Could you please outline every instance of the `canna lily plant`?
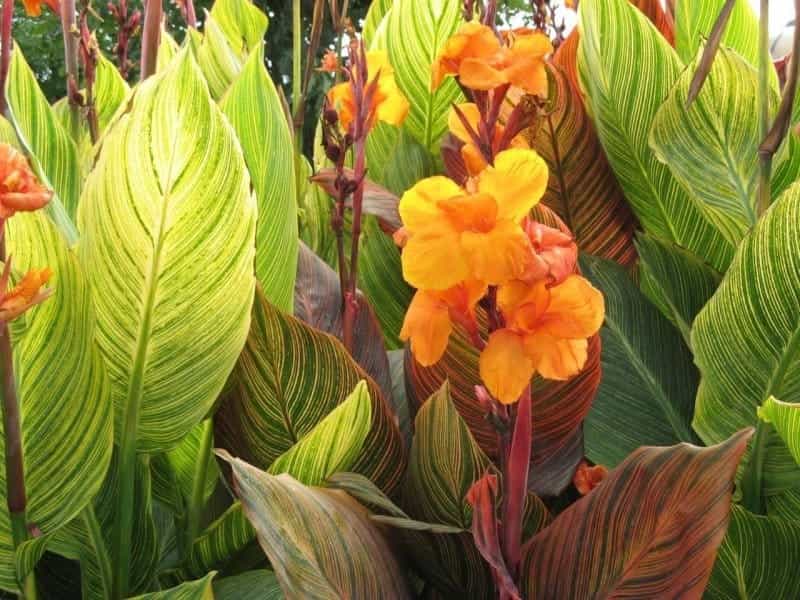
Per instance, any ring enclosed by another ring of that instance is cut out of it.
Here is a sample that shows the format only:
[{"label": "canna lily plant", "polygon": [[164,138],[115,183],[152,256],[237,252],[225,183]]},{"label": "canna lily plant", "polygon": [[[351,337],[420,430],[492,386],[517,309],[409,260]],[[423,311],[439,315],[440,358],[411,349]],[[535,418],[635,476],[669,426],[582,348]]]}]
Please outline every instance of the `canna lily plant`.
[{"label": "canna lily plant", "polygon": [[[796,138],[798,60],[770,62],[767,10],[758,19],[744,0],[621,0],[537,1],[510,21],[494,0],[374,0],[357,24],[346,1],[295,2],[290,107],[267,69],[263,44],[274,38],[267,14],[249,0],[216,0],[201,20],[191,0],[178,3],[186,28],[166,29],[161,0],[146,0],[141,14],[120,0],[111,12],[118,30],[113,60],[103,54],[90,3],[45,3],[59,14],[66,49],[65,98],[50,102],[13,37],[14,0],[4,0],[0,30],[0,381],[3,415],[0,443],[0,591],[21,598],[481,598],[563,600],[578,598],[792,598],[800,596],[800,441],[797,366],[800,343],[800,141]],[[140,76],[134,80],[128,47],[141,34]],[[313,148],[303,143],[305,128],[316,126]],[[337,41],[324,48],[326,27]]]}]

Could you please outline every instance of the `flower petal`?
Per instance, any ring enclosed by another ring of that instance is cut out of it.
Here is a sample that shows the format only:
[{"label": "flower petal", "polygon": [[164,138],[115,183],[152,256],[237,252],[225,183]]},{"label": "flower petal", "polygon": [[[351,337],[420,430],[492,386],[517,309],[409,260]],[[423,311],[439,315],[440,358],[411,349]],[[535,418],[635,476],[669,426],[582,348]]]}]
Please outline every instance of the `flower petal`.
[{"label": "flower petal", "polygon": [[520,227],[509,221],[498,222],[491,231],[485,233],[466,231],[461,234],[461,243],[473,277],[481,280],[491,285],[501,285],[518,278],[526,271],[533,255],[529,240]]},{"label": "flower petal", "polygon": [[509,82],[506,74],[492,65],[487,60],[478,58],[466,58],[461,62],[458,73],[459,77],[459,82],[464,86],[471,89],[478,90],[489,91]]},{"label": "flower petal", "polygon": [[417,291],[408,308],[400,334],[400,339],[405,341],[410,340],[411,350],[416,360],[423,366],[430,366],[436,363],[445,352],[452,329],[448,307],[433,293],[426,291]]},{"label": "flower petal", "polygon": [[511,148],[498,154],[493,165],[489,167],[479,176],[478,191],[494,195],[499,207],[499,218],[504,218],[520,222],[540,200],[546,189],[549,175],[546,163],[533,149]]},{"label": "flower petal", "polygon": [[604,300],[602,294],[584,278],[578,275],[571,275],[560,284],[550,288],[550,303],[545,314],[541,317],[538,331],[553,336],[561,338],[587,338],[596,333],[602,325],[604,318]]},{"label": "flower petal", "polygon": [[346,131],[354,120],[355,108],[351,86],[349,82],[345,82],[334,86],[328,91],[327,97],[330,104],[338,114],[341,128]]},{"label": "flower petal", "polygon": [[407,231],[412,234],[416,231],[428,227],[431,223],[441,219],[441,213],[437,205],[439,201],[463,194],[461,188],[452,180],[443,176],[434,176],[420,181],[403,194],[398,208],[401,219]]},{"label": "flower petal", "polygon": [[555,380],[567,380],[581,371],[586,362],[588,344],[587,339],[561,339],[542,333],[537,333],[524,336],[524,347],[536,370],[543,378]]},{"label": "flower petal", "polygon": [[505,404],[516,402],[522,392],[530,382],[534,372],[534,365],[531,359],[526,354],[522,337],[506,329],[501,329],[491,334],[487,344],[480,356],[479,365],[480,375],[487,388],[496,399]]},{"label": "flower petal", "polygon": [[437,229],[433,228],[411,236],[408,240],[402,253],[403,276],[408,283],[416,288],[434,290],[445,290],[470,277],[469,267],[461,250],[458,233],[444,227]]},{"label": "flower petal", "polygon": [[463,142],[471,143],[472,139],[456,110],[458,108],[474,132],[478,132],[478,125],[480,118],[480,111],[474,103],[462,103],[452,107],[448,115],[448,127],[451,133]]}]

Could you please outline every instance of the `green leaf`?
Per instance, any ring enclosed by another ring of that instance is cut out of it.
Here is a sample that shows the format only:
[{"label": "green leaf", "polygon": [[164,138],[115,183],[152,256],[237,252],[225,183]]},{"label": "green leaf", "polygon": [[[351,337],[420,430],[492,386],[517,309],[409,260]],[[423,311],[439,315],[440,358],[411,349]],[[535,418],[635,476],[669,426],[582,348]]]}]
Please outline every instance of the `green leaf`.
[{"label": "green leaf", "polygon": [[620,463],[633,451],[643,445],[667,445],[695,440],[690,425],[698,378],[697,370],[692,363],[692,356],[678,332],[639,291],[623,269],[610,261],[584,256],[581,261],[581,268],[587,278],[603,292],[606,304],[606,318],[601,333],[603,350],[601,357],[603,375],[598,393],[584,424],[586,454],[592,461],[611,467]]},{"label": "green leaf", "polygon": [[758,407],[757,412],[759,418],[773,425],[778,434],[784,442],[795,461],[800,465],[800,403],[791,403],[783,402],[771,395],[762,406]]},{"label": "green leaf", "polygon": [[214,598],[218,600],[282,600],[284,596],[278,581],[273,571],[263,569],[259,569],[220,579],[216,579],[213,584]]},{"label": "green leaf", "polygon": [[[673,175],[692,195],[710,222],[715,223],[734,247],[756,220],[756,204],[759,169],[758,150],[761,140],[758,115],[752,108],[752,103],[759,95],[758,74],[754,68],[733,51],[720,47],[704,86],[695,101],[687,109],[686,102],[696,63],[685,69],[655,116],[650,133],[650,143],[659,159],[668,165]],[[779,96],[770,89],[770,103],[777,107]]]},{"label": "green leaf", "polygon": [[[228,118],[240,141],[258,205],[258,217],[256,229],[256,275],[269,301],[289,313],[292,308],[298,249],[298,233],[292,139],[277,91],[264,66],[262,46],[258,46],[249,57],[241,74],[232,85],[219,106]],[[235,0],[225,0],[229,4]]]},{"label": "green leaf", "polygon": [[[85,275],[64,240],[42,211],[34,213],[21,213],[6,222],[8,247],[15,270],[50,267],[54,273],[49,285],[54,291],[53,296],[12,323],[11,334],[18,396],[21,408],[24,467],[28,500],[27,517],[45,535],[51,534],[79,515],[102,485],[112,454],[112,407],[109,400],[109,385],[100,353],[95,344],[95,315]],[[0,470],[0,567],[0,589],[15,590],[11,531],[5,496],[6,484],[4,470]],[[4,439],[0,436],[0,455]]]},{"label": "green leaf", "polygon": [[255,50],[260,49],[269,23],[268,17],[249,0],[215,0],[210,12],[210,18],[214,20],[225,35],[230,45],[244,59]]},{"label": "green leaf", "polygon": [[521,589],[524,598],[562,600],[593,597],[668,598],[699,598],[704,590],[727,525],[736,468],[752,433],[751,429],[739,433],[724,443],[708,448],[683,444],[666,448],[648,447],[639,449],[609,474],[595,490],[558,515],[552,524],[534,537],[524,546]]},{"label": "green leaf", "polygon": [[255,540],[255,532],[243,513],[240,502],[236,501],[221,515],[204,530],[193,543],[187,561],[178,572],[183,579],[201,576],[212,569],[223,569],[243,549]]},{"label": "green leaf", "polygon": [[57,198],[50,200],[51,210],[64,209],[69,217],[74,219],[77,209],[81,188],[80,165],[76,147],[70,135],[62,126],[39,87],[35,77],[18,47],[15,47],[12,53],[6,88],[6,92],[11,121],[14,125],[21,143],[34,157],[46,184],[52,188]]},{"label": "green leaf", "polygon": [[361,451],[370,429],[372,419],[371,400],[366,382],[362,379],[348,397],[315,426],[314,429],[273,462],[269,469],[270,474],[288,473],[297,480],[307,485],[320,485],[330,476],[339,471],[347,471],[355,461]]},{"label": "green leaf", "polygon": [[137,596],[130,600],[214,600],[215,596],[212,587],[212,580],[216,575],[215,571],[207,574],[203,579],[182,584],[176,587],[166,590]]},{"label": "green leaf", "polygon": [[369,5],[362,29],[362,36],[367,47],[370,47],[374,39],[375,34],[379,26],[391,9],[392,5],[392,0],[375,0]]},{"label": "green leaf", "polygon": [[244,58],[231,47],[225,34],[218,24],[211,16],[207,16],[202,35],[196,29],[188,29],[188,46],[195,55],[197,61],[206,79],[211,96],[218,101],[222,98],[232,83],[237,79],[243,68]]},{"label": "green leaf", "polygon": [[411,598],[410,593],[402,571],[388,546],[363,507],[343,492],[305,486],[287,475],[271,476],[242,461],[224,453],[223,457],[232,467],[234,484],[246,514],[256,530],[261,544],[286,595],[290,597],[336,598]]},{"label": "green leaf", "polygon": [[712,600],[728,600],[732,598],[749,599],[763,599],[794,598],[800,596],[800,580],[797,576],[797,565],[800,560],[800,525],[797,521],[751,514],[741,507],[733,505],[731,511],[731,518],[726,535],[719,549],[714,569],[703,597]]},{"label": "green leaf", "polygon": [[626,0],[584,0],[581,4],[579,27],[581,33],[578,64],[581,84],[600,139],[617,178],[637,217],[646,231],[687,248],[720,270],[724,270],[732,257],[733,247],[708,221],[664,165],[660,163],[648,145],[648,137],[651,125],[662,102],[679,76],[682,66],[678,56],[648,19]]},{"label": "green leaf", "polygon": [[[740,428],[756,423],[758,407],[772,395],[790,402],[800,398],[800,380],[796,376],[800,360],[800,321],[800,186],[794,185],[782,195],[743,241],[718,290],[697,317],[692,330],[694,357],[702,376],[695,407],[694,428],[706,443],[718,442]],[[784,445],[778,444],[771,447],[764,468],[766,486],[771,494],[798,482],[798,469]],[[772,476],[780,480],[770,482]]]},{"label": "green leaf", "polygon": [[86,182],[79,219],[83,235],[79,250],[83,265],[91,265],[88,276],[98,316],[98,339],[111,378],[118,433],[134,418],[138,451],[152,453],[172,449],[210,411],[246,339],[255,281],[253,275],[255,208],[243,157],[230,126],[211,99],[192,56],[185,50],[161,73],[147,80],[137,89],[128,112],[122,115],[106,136],[96,165]]},{"label": "green leaf", "polygon": [[161,72],[167,66],[174,56],[178,54],[180,47],[171,35],[162,26],[160,34],[160,41],[157,54],[157,72]]},{"label": "green leaf", "polygon": [[639,234],[636,244],[639,255],[639,271],[641,291],[678,329],[689,347],[691,327],[698,313],[711,297],[719,285],[721,278],[720,274],[693,254],[676,245],[645,234]]},{"label": "green leaf", "polygon": [[250,335],[215,416],[217,445],[265,469],[307,435],[349,395],[361,379],[366,380],[371,400],[371,424],[362,449],[351,469],[367,476],[389,494],[396,488],[404,470],[405,460],[401,437],[387,400],[377,385],[356,364],[339,341],[274,308],[259,293],[253,308],[252,327]]},{"label": "green leaf", "polygon": [[440,140],[447,131],[447,116],[453,102],[457,102],[462,96],[457,84],[452,78],[446,79],[437,90],[431,91],[431,67],[438,53],[449,37],[455,33],[462,21],[461,4],[447,0],[395,0],[388,15],[387,31],[384,40],[397,83],[410,103],[410,110],[404,126],[432,155],[437,156]]},{"label": "green leaf", "polygon": [[428,150],[410,134],[406,127],[398,127],[380,122],[371,132],[367,140],[366,154],[370,180],[382,185],[397,195],[401,195],[418,181],[433,174],[435,170],[435,160]]},{"label": "green leaf", "polygon": [[[726,0],[677,0],[675,7],[675,45],[678,55],[684,63],[691,63],[710,34]],[[721,45],[733,49],[754,67],[758,67],[758,58],[759,22],[747,0],[736,0],[732,12],[721,41]]]}]

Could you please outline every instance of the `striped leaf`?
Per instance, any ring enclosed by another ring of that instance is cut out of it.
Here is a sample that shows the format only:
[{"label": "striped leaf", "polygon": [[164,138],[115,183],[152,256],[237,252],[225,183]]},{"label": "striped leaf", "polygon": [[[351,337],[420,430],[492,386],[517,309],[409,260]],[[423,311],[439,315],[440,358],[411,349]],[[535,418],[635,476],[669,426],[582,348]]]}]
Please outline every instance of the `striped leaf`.
[{"label": "striped leaf", "polygon": [[688,347],[691,347],[690,335],[692,323],[699,312],[711,297],[720,283],[721,275],[694,255],[676,245],[645,234],[639,234],[636,244],[639,255],[639,273],[641,290],[648,299],[678,328]]},{"label": "striped leaf", "polygon": [[[742,427],[756,423],[758,407],[772,395],[787,402],[800,400],[800,380],[795,376],[799,359],[800,327],[797,317],[800,308],[800,185],[795,185],[782,195],[743,241],[730,268],[717,291],[696,319],[692,331],[693,356],[702,376],[695,407],[694,428],[706,443],[716,443]],[[785,446],[777,440],[770,448],[764,466],[765,484],[770,494],[800,482],[799,473]]]},{"label": "striped leaf", "polygon": [[9,107],[10,119],[14,125],[23,147],[29,150],[40,166],[44,179],[55,193],[69,216],[74,219],[77,209],[81,189],[80,162],[76,147],[69,133],[64,129],[38,85],[36,78],[19,49],[16,45],[12,52],[6,88],[6,94]]},{"label": "striped leaf", "polygon": [[201,576],[210,570],[217,569],[223,570],[238,554],[255,540],[255,532],[242,511],[240,501],[235,501],[196,538],[190,549],[188,557],[177,573],[179,578],[185,580]]},{"label": "striped leaf", "polygon": [[284,596],[274,572],[266,569],[259,569],[227,577],[215,579],[212,586],[215,600],[282,600]]},{"label": "striped leaf", "polygon": [[794,598],[800,596],[800,579],[795,574],[800,555],[800,523],[792,520],[755,515],[734,504],[731,511],[731,517],[726,536],[720,546],[716,562],[704,596],[710,600],[727,600],[733,598],[762,599]]},{"label": "striped leaf", "polygon": [[535,136],[531,139],[532,145],[548,163],[550,176],[543,202],[562,218],[575,237],[581,251],[613,260],[627,267],[634,266],[636,255],[633,238],[636,221],[627,203],[604,154],[593,125],[585,111],[579,90],[571,85],[561,66],[567,64],[575,65],[577,45],[561,46],[553,59],[551,96],[554,109]]},{"label": "striped leaf", "polygon": [[207,82],[212,97],[219,102],[232,83],[237,79],[243,68],[244,58],[230,46],[225,33],[212,17],[208,15],[205,22],[202,34],[194,29],[189,29],[187,33],[188,39],[188,46],[193,52]]},{"label": "striped leaf", "polygon": [[210,12],[210,18],[214,20],[224,34],[230,45],[244,59],[255,50],[260,49],[269,23],[268,17],[249,0],[215,0]]},{"label": "striped leaf", "polygon": [[[14,268],[20,272],[48,266],[55,272],[49,285],[55,290],[53,296],[12,323],[12,343],[18,395],[21,406],[24,466],[28,499],[27,519],[48,536],[79,515],[102,485],[112,453],[112,407],[109,401],[109,385],[100,353],[94,342],[95,316],[85,275],[66,243],[43,212],[18,214],[7,222],[7,241]],[[15,590],[11,531],[5,496],[5,473],[0,470],[0,567],[0,589]],[[0,436],[0,454],[4,443]]]},{"label": "striped leaf", "polygon": [[371,401],[366,382],[362,380],[356,386],[352,393],[315,426],[313,430],[275,460],[269,468],[269,473],[274,474],[288,473],[297,480],[307,485],[320,485],[329,477],[339,471],[347,471],[354,464],[362,449],[366,438],[369,433],[372,419]]},{"label": "striped leaf", "polygon": [[616,466],[640,446],[654,444],[665,445],[696,440],[690,425],[699,376],[689,351],[678,332],[641,293],[624,270],[610,262],[584,256],[581,263],[584,273],[603,294],[606,304],[606,318],[601,333],[603,343],[602,364],[603,375],[597,395],[585,422],[584,431],[587,456],[593,461],[611,467]]},{"label": "striped leaf", "polygon": [[580,82],[601,141],[616,176],[635,214],[646,231],[687,248],[720,270],[724,269],[731,259],[733,248],[720,232],[711,225],[665,166],[661,164],[648,146],[648,135],[657,110],[681,72],[681,62],[671,47],[645,16],[624,0],[584,0],[581,4],[579,27],[581,38],[578,55]]},{"label": "striped leaf", "polygon": [[591,493],[568,508],[523,548],[522,589],[525,598],[551,600],[598,597],[665,598],[698,598],[703,592],[728,523],[735,472],[752,430],[741,432],[719,445],[703,448],[683,444],[666,448],[650,447],[639,449],[621,464]]},{"label": "striped leaf", "polygon": [[362,29],[362,36],[367,47],[371,45],[377,30],[379,26],[392,7],[392,0],[375,0],[370,3]]},{"label": "striped leaf", "polygon": [[[759,171],[758,150],[761,140],[758,116],[751,103],[759,96],[758,72],[734,51],[720,47],[704,86],[695,100],[688,109],[686,101],[697,63],[684,70],[655,116],[650,133],[650,144],[659,159],[668,165],[674,177],[690,192],[709,221],[715,225],[735,247],[756,220],[756,203]],[[779,96],[771,92],[770,101],[777,107]]]},{"label": "striped leaf", "polygon": [[[292,139],[277,91],[265,68],[263,60],[263,48],[259,45],[250,55],[241,74],[231,86],[220,105],[238,136],[249,172],[258,207],[258,217],[256,229],[256,275],[269,301],[285,311],[291,311],[298,251],[298,233]],[[228,5],[235,0],[224,0]]]},{"label": "striped leaf", "polygon": [[215,597],[212,586],[212,579],[216,576],[216,572],[210,572],[202,579],[196,581],[184,583],[176,587],[161,591],[145,594],[132,598],[132,600],[214,600]]},{"label": "striped leaf", "polygon": [[[675,45],[678,55],[684,63],[691,63],[709,36],[726,0],[677,0],[675,4]],[[728,47],[734,50],[751,65],[758,68],[758,55],[759,25],[750,3],[745,0],[736,0],[732,12],[721,41],[721,46]]]},{"label": "striped leaf", "polygon": [[[295,289],[295,316],[315,328],[330,334],[341,340],[343,336],[342,309],[339,274],[305,245],[301,243]],[[373,309],[360,291],[357,295],[358,310],[353,329],[354,350],[353,357],[356,361],[379,386],[387,399],[391,399],[393,395],[388,359],[380,327]]]},{"label": "striped leaf", "polygon": [[758,410],[758,415],[762,420],[772,424],[794,458],[800,466],[800,403],[791,403],[783,402],[771,395]]},{"label": "striped leaf", "polygon": [[360,380],[365,378],[371,399],[371,428],[352,470],[366,475],[388,493],[395,489],[404,470],[405,458],[400,434],[386,399],[378,386],[357,365],[337,340],[272,307],[259,292],[253,308],[252,329],[215,417],[217,445],[265,469],[309,433],[350,394]]},{"label": "striped leaf", "polygon": [[431,67],[439,51],[451,35],[455,33],[462,21],[462,3],[446,0],[395,0],[389,13],[386,32],[384,40],[398,85],[410,103],[410,110],[404,126],[413,137],[433,155],[437,157],[440,140],[447,131],[447,117],[452,103],[459,100],[461,93],[455,81],[450,77],[435,91],[431,90]]},{"label": "striped leaf", "polygon": [[259,541],[287,597],[344,598],[411,598],[410,592],[400,567],[375,525],[369,520],[367,511],[344,492],[305,486],[287,475],[271,476],[225,453],[221,455],[231,464],[234,484],[245,512],[257,532]]},{"label": "striped leaf", "polygon": [[244,161],[231,128],[212,101],[191,54],[184,50],[163,72],[141,84],[132,100],[130,109],[105,136],[96,167],[87,179],[79,219],[83,235],[79,250],[83,264],[91,266],[88,277],[98,316],[98,338],[110,375],[118,433],[129,419],[135,419],[137,447],[140,452],[162,452],[175,446],[210,411],[246,339],[255,281],[253,275],[255,208]]},{"label": "striped leaf", "polygon": [[157,72],[161,72],[167,66],[174,56],[178,54],[180,47],[171,35],[162,26],[160,34],[160,41],[157,54]]}]

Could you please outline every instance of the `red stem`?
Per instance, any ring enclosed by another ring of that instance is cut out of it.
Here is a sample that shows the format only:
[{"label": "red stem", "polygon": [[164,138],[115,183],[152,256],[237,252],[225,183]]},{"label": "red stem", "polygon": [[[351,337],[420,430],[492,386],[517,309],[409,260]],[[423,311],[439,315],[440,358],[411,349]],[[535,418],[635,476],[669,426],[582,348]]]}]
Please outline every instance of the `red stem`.
[{"label": "red stem", "polygon": [[505,561],[512,578],[516,578],[520,560],[522,536],[522,522],[527,490],[532,444],[532,408],[531,389],[529,384],[519,398],[513,435],[507,461],[503,466],[502,544]]},{"label": "red stem", "polygon": [[193,29],[197,29],[197,20],[193,0],[185,0],[186,20],[188,27]]},{"label": "red stem", "polygon": [[352,204],[353,216],[351,230],[351,254],[348,287],[345,298],[343,321],[343,335],[345,347],[352,353],[354,349],[353,342],[353,332],[358,309],[356,290],[357,286],[359,249],[362,219],[362,210],[364,187],[364,180],[366,172],[365,141],[365,135],[358,135],[355,140],[354,145],[355,161],[353,178],[358,183],[353,193]]},{"label": "red stem", "polygon": [[152,75],[156,72],[158,45],[159,45],[161,21],[163,16],[161,0],[147,0],[145,9],[144,22],[142,37],[141,60],[141,70],[140,79],[143,80]]},{"label": "red stem", "polygon": [[2,22],[0,25],[0,51],[0,111],[4,116],[8,117],[8,107],[5,90],[7,77],[9,72],[11,49],[11,34],[14,4],[14,0],[4,0],[2,11]]}]

